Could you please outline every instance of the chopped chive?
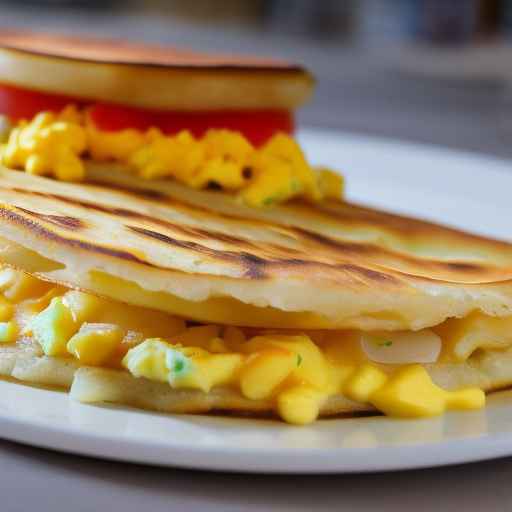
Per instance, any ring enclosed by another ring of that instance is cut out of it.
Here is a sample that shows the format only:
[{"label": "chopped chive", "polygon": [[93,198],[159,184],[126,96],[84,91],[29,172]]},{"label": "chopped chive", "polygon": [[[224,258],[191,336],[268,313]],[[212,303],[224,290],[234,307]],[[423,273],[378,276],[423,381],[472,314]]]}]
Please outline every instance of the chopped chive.
[{"label": "chopped chive", "polygon": [[178,374],[182,372],[183,371],[185,366],[184,361],[183,359],[176,359],[174,365],[173,371]]},{"label": "chopped chive", "polygon": [[191,362],[189,358],[178,350],[172,349],[168,349],[166,352],[166,365],[170,372],[170,378],[173,379],[184,376],[192,370],[191,366]]},{"label": "chopped chive", "polygon": [[390,340],[385,338],[377,337],[376,336],[370,338],[372,342],[375,346],[384,347],[389,347],[393,345],[393,342]]},{"label": "chopped chive", "polygon": [[299,354],[297,354],[297,367],[298,367],[302,364],[302,360],[303,360],[301,355]]}]

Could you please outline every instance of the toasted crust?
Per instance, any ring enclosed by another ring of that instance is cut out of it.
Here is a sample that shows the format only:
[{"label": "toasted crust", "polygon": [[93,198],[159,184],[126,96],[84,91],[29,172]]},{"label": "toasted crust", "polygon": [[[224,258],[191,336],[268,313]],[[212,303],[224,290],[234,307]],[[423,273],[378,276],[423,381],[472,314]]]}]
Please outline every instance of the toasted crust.
[{"label": "toasted crust", "polygon": [[71,36],[16,30],[2,30],[0,34],[0,47],[36,55],[82,61],[93,63],[126,64],[138,66],[150,66],[170,68],[198,68],[215,70],[224,69],[285,71],[295,73],[305,73],[304,69],[299,64],[277,59],[207,53],[153,44],[115,39]]},{"label": "toasted crust", "polygon": [[12,245],[3,249],[2,260],[46,279],[113,298],[206,321],[239,325],[273,327],[387,329],[417,329],[435,325],[450,317],[461,317],[478,308],[489,315],[508,316],[512,308],[512,245],[414,219],[410,219],[346,203],[288,204],[264,211],[240,207],[228,196],[209,192],[199,193],[158,183],[160,198],[149,198],[146,192],[118,191],[96,185],[74,185],[5,170],[0,173],[0,235]]},{"label": "toasted crust", "polygon": [[87,99],[106,101],[147,108],[181,110],[244,109],[294,109],[306,101],[312,92],[313,78],[302,66],[284,60],[204,53],[162,46],[108,39],[88,38],[9,30],[0,32],[0,81],[32,89]]}]

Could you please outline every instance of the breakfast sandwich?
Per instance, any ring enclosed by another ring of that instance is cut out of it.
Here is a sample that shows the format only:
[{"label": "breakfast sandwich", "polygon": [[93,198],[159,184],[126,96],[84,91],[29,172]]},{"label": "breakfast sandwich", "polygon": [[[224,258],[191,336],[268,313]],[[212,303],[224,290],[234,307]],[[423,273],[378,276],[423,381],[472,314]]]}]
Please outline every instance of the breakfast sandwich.
[{"label": "breakfast sandwich", "polygon": [[0,374],[24,382],[70,389],[71,397],[82,402],[109,402],[173,413],[208,412],[274,414],[293,424],[308,424],[318,417],[372,411],[400,417],[432,416],[450,409],[483,408],[486,392],[512,384],[512,245],[461,231],[352,204],[343,199],[343,180],[336,172],[310,165],[293,134],[293,112],[311,93],[313,82],[307,71],[285,62],[214,56],[115,42],[7,32],[0,36],[0,113],[4,115],[4,141],[0,151]]}]

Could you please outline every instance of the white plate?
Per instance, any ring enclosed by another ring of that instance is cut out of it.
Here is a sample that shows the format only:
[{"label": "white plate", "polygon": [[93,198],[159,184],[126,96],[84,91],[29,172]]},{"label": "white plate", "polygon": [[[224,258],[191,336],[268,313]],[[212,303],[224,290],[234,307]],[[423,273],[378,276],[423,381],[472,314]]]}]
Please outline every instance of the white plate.
[{"label": "white plate", "polygon": [[[69,400],[67,394],[0,381],[0,437],[25,443],[74,453],[135,462],[213,470],[301,473],[353,472],[414,468],[474,461],[512,454],[512,391],[491,395],[486,409],[482,411],[448,413],[445,417],[423,420],[400,420],[378,417],[322,420],[308,427],[293,427],[274,421],[198,416],[170,416],[110,406],[83,405]],[[421,216],[497,237],[512,239],[510,192],[512,188],[512,163],[471,155],[407,144],[326,132],[304,131],[301,137],[313,161],[341,169],[347,178],[349,198],[370,204]]]}]

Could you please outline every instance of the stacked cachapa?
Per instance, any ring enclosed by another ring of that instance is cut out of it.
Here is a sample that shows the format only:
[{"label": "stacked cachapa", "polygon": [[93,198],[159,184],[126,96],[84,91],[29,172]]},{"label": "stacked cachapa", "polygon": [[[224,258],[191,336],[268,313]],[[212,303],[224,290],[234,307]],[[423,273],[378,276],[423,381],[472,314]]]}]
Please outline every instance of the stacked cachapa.
[{"label": "stacked cachapa", "polygon": [[[324,415],[377,410],[391,415],[416,417],[438,414],[449,408],[481,408],[485,391],[512,383],[512,245],[342,202],[340,181],[330,170],[311,168],[292,136],[292,110],[305,99],[312,85],[308,73],[285,63],[206,57],[117,43],[57,38],[10,33],[0,38],[0,91],[10,100],[0,106],[12,122],[0,158],[0,258],[4,266],[0,274],[0,373],[28,382],[71,388],[71,396],[84,402],[109,401],[169,412],[222,411],[276,413],[290,423],[304,424]],[[35,65],[54,71],[59,80],[50,83],[32,70]],[[20,113],[14,98],[27,97],[35,112]],[[153,76],[153,96],[140,76]],[[77,73],[98,78],[78,85]]]}]

